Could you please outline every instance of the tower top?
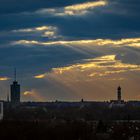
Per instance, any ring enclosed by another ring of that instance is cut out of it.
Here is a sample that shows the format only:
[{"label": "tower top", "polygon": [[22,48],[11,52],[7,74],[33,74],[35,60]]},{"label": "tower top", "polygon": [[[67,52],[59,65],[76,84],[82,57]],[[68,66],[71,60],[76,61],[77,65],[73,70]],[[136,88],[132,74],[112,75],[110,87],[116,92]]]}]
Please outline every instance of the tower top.
[{"label": "tower top", "polygon": [[17,79],[16,67],[14,70],[14,81],[18,80]]},{"label": "tower top", "polygon": [[118,90],[121,90],[121,88],[122,87],[118,86]]},{"label": "tower top", "polygon": [[119,86],[117,90],[117,97],[119,103],[121,100],[121,87]]}]

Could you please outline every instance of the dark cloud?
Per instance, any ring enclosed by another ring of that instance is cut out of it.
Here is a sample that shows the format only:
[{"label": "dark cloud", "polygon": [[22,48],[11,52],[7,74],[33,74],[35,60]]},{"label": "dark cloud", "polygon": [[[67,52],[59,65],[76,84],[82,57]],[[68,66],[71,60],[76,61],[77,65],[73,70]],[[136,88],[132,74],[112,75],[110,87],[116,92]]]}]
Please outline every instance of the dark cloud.
[{"label": "dark cloud", "polygon": [[[7,14],[18,13],[30,11],[30,12],[33,11],[44,8],[61,7],[74,4],[79,3],[85,2],[85,0],[76,0],[78,1],[73,0],[67,1],[61,0],[57,1],[59,0],[48,1],[50,0],[0,0],[0,14]],[[91,0],[93,1],[95,0]]]}]

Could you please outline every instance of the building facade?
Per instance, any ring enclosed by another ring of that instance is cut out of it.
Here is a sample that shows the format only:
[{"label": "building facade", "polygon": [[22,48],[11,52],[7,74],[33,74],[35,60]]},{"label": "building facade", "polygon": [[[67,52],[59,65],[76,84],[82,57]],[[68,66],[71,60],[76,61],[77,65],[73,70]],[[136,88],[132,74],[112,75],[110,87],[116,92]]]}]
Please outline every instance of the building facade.
[{"label": "building facade", "polygon": [[17,81],[14,81],[12,85],[11,83],[11,102],[14,103],[19,103],[20,101],[20,86]]}]

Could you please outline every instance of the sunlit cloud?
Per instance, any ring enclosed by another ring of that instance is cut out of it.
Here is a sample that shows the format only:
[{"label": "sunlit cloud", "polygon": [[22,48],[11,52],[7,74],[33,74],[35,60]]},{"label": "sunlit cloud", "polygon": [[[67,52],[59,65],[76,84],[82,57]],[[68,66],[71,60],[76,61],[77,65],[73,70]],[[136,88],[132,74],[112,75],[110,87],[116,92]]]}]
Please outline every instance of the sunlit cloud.
[{"label": "sunlit cloud", "polygon": [[77,4],[72,5],[64,7],[58,8],[57,8],[41,9],[35,12],[35,13],[44,15],[49,14],[51,14],[57,16],[71,16],[84,15],[88,13],[89,13],[89,11],[95,8],[100,7],[107,5],[108,2],[105,0],[100,0],[98,1],[88,2]]},{"label": "sunlit cloud", "polygon": [[65,10],[73,10],[78,11],[76,10],[80,11],[78,10],[83,10],[96,7],[101,6],[102,6],[106,5],[107,1],[103,0],[98,0],[100,1],[88,2],[80,4],[70,5],[72,6],[67,6],[66,5]]},{"label": "sunlit cloud", "polygon": [[34,94],[32,91],[26,91],[22,94],[25,96],[31,95]]},{"label": "sunlit cloud", "polygon": [[140,48],[140,38],[126,38],[119,40],[103,39],[87,40],[82,40],[66,41],[54,41],[42,42],[34,40],[21,40],[12,42],[13,45],[17,45],[16,44],[31,46],[29,45],[41,45],[45,46],[52,45],[66,45],[81,46],[105,46],[103,47],[107,46],[106,47],[112,46],[110,47],[123,47],[127,46],[132,47]]},{"label": "sunlit cloud", "polygon": [[123,81],[127,79],[125,78],[110,78],[112,79],[107,79],[105,80],[112,81]]},{"label": "sunlit cloud", "polygon": [[[50,81],[53,86],[59,83],[61,86],[61,88],[65,88],[69,91],[78,96],[89,99],[93,98],[99,99],[105,99],[109,97],[107,92],[106,91],[104,95],[104,89],[108,90],[108,87],[113,86],[114,86],[114,88],[120,84],[126,84],[127,86],[128,80],[128,78],[130,83],[131,79],[131,75],[134,79],[136,73],[140,72],[140,65],[125,63],[120,60],[116,59],[118,58],[116,54],[111,54],[113,55],[107,55],[90,59],[85,59],[78,63],[71,65],[63,67],[54,68],[49,72],[44,73],[42,77],[39,77],[44,80],[42,81],[48,80],[46,81]],[[109,93],[111,97],[114,96],[110,94],[112,94],[116,95],[114,90],[112,93],[110,91]],[[101,98],[99,96],[99,94],[101,94]]]},{"label": "sunlit cloud", "polygon": [[53,30],[57,30],[57,28],[53,26],[39,26],[41,27],[29,28],[21,29],[13,30],[13,32],[32,32],[41,31],[45,31],[50,30],[48,31]]},{"label": "sunlit cloud", "polygon": [[47,75],[45,74],[42,74],[34,76],[34,78],[39,79],[41,79],[45,77]]},{"label": "sunlit cloud", "polygon": [[45,31],[47,32],[43,32],[45,33],[41,36],[51,38],[57,38],[61,36],[56,35],[56,32],[52,31]]},{"label": "sunlit cloud", "polygon": [[10,79],[7,77],[0,77],[0,81],[6,81]]},{"label": "sunlit cloud", "polygon": [[[53,72],[59,73],[61,74],[71,70],[72,71],[76,70],[75,71],[91,73],[91,72],[93,68],[93,73],[88,75],[91,76],[96,76],[94,75],[100,76],[104,76],[106,75],[120,73],[130,71],[140,70],[140,66],[139,65],[131,64],[129,64],[123,63],[119,60],[114,59],[117,57],[114,55],[108,55],[106,56],[105,56],[93,59],[87,60],[87,62],[85,63],[72,65],[72,66],[60,68],[52,69],[55,71]],[[61,72],[56,72],[59,71]]]},{"label": "sunlit cloud", "polygon": [[43,98],[38,91],[34,89],[30,90],[27,90],[23,92],[23,96],[27,98],[31,98],[35,101],[43,101],[44,100],[44,96]]},{"label": "sunlit cloud", "polygon": [[45,73],[40,75],[35,76],[35,78],[46,78],[51,74],[60,75],[64,76],[68,74],[71,75],[75,75],[75,78],[80,75],[84,75],[86,80],[86,78],[99,77],[108,76],[122,73],[136,71],[140,71],[140,66],[135,64],[132,64],[122,63],[121,60],[116,60],[116,55],[107,55],[105,56],[99,57],[92,59],[83,60],[83,63],[80,63],[68,66],[67,67],[53,68],[50,74],[49,73]]},{"label": "sunlit cloud", "polygon": [[38,27],[30,28],[26,28],[14,30],[12,30],[12,33],[26,33],[26,34],[30,33],[30,35],[33,34],[33,35],[38,33],[39,35],[38,36],[46,37],[51,38],[57,38],[58,37],[57,32],[58,32],[58,28],[54,26],[40,26]]},{"label": "sunlit cloud", "polygon": [[79,4],[74,5],[65,7],[64,10],[65,10],[65,14],[70,15],[74,15],[78,14],[78,15],[87,13],[89,9],[94,9],[92,8],[104,6],[107,4],[107,1],[99,0],[101,1],[90,2]]}]

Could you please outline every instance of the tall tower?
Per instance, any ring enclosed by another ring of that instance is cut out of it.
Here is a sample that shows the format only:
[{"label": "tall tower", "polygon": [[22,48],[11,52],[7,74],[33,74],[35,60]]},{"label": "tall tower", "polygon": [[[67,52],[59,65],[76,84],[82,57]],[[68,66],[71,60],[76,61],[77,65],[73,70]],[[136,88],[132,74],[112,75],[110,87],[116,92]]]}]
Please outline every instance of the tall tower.
[{"label": "tall tower", "polygon": [[10,87],[11,89],[10,88],[11,94],[11,102],[15,104],[20,103],[20,86],[17,81],[16,78],[16,70],[15,68],[14,76],[14,80]]},{"label": "tall tower", "polygon": [[117,89],[117,98],[120,103],[121,100],[121,89],[120,85]]}]

